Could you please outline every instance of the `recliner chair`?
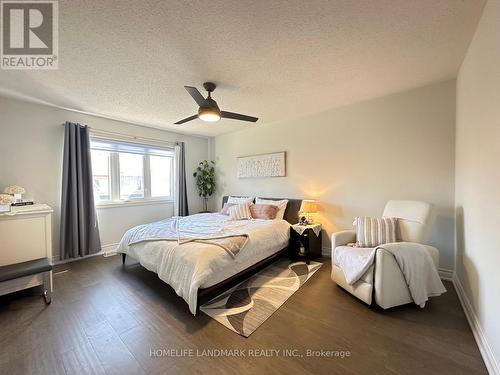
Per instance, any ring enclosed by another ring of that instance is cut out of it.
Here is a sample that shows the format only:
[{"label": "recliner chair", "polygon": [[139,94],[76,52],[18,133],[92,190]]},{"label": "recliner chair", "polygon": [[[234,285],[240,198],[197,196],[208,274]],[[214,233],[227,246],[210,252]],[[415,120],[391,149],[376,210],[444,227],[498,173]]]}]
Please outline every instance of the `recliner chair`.
[{"label": "recliner chair", "polygon": [[[375,263],[368,270],[361,279],[352,285],[348,284],[342,271],[335,263],[335,253],[337,248],[356,242],[356,230],[346,230],[331,234],[332,246],[332,272],[331,277],[334,282],[367,304],[372,305],[374,295],[375,303],[385,309],[413,302],[404,277],[393,255],[386,250],[378,249],[375,258]],[[398,230],[396,235],[397,241],[424,243],[428,228],[432,205],[426,202],[399,200],[391,200],[386,205],[383,213],[383,217],[393,217],[398,218]],[[434,247],[426,246],[437,270],[439,263],[439,251]]]}]

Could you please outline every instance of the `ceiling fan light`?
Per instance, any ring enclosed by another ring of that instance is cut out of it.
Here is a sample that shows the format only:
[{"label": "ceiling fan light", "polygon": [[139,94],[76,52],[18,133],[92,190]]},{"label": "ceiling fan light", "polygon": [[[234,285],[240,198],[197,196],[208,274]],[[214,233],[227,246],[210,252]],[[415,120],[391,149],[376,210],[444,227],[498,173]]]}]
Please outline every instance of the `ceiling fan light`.
[{"label": "ceiling fan light", "polygon": [[219,120],[220,120],[220,116],[218,114],[214,113],[204,113],[198,116],[202,121],[211,122],[215,122]]},{"label": "ceiling fan light", "polygon": [[215,109],[209,108],[205,108],[207,109],[200,109],[198,115],[199,119],[203,121],[210,122],[215,122],[221,119],[220,111],[218,111]]}]

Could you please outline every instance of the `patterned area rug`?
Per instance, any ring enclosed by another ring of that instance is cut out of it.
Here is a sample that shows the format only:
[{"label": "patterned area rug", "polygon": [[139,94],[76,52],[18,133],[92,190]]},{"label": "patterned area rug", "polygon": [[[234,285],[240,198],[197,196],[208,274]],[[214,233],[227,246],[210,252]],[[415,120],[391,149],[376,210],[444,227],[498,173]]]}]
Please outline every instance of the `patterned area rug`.
[{"label": "patterned area rug", "polygon": [[310,262],[309,266],[304,261],[292,262],[287,259],[281,259],[258,273],[200,307],[202,311],[228,328],[241,335],[247,337],[251,334],[266,320],[323,265],[318,262]]}]

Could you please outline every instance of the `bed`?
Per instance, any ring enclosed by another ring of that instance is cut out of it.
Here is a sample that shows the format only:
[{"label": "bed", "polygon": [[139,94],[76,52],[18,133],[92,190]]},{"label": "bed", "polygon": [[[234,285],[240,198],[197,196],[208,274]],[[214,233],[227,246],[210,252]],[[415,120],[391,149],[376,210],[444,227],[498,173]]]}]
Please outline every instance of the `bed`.
[{"label": "bed", "polygon": [[[148,239],[137,242],[132,241],[141,229],[156,225],[157,229],[165,225],[174,225],[172,219],[133,228],[126,232],[119,245],[118,252],[122,254],[124,263],[127,255],[135,259],[148,270],[156,273],[160,279],[168,284],[188,303],[190,311],[197,316],[200,306],[257,272],[288,252],[290,233],[290,224],[297,223],[301,200],[289,199],[283,220],[248,220],[230,221],[228,216],[217,213],[204,213],[193,215],[185,219],[193,231],[203,232],[204,226],[213,223],[247,235],[248,241],[239,252],[232,253],[223,247],[210,243],[193,241],[184,243],[170,240],[162,240],[160,236],[155,240]],[[225,195],[222,205],[229,199]],[[275,198],[264,198],[274,200],[280,200]]]}]

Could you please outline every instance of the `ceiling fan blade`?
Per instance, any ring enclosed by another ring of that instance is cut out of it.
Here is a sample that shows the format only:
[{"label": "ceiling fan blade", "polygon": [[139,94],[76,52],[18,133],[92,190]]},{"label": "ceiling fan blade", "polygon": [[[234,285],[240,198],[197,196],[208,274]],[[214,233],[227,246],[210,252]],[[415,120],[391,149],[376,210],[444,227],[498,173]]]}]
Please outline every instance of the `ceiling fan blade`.
[{"label": "ceiling fan blade", "polygon": [[197,88],[189,86],[184,86],[184,87],[200,107],[205,105],[206,103],[205,99],[198,90]]},{"label": "ceiling fan blade", "polygon": [[241,114],[230,112],[225,111],[221,111],[221,115],[223,119],[224,118],[239,120],[244,121],[255,122],[259,119],[258,118]]},{"label": "ceiling fan blade", "polygon": [[193,120],[199,117],[198,116],[197,114],[192,116],[191,116],[187,118],[180,120],[173,124],[177,125],[185,123]]}]

